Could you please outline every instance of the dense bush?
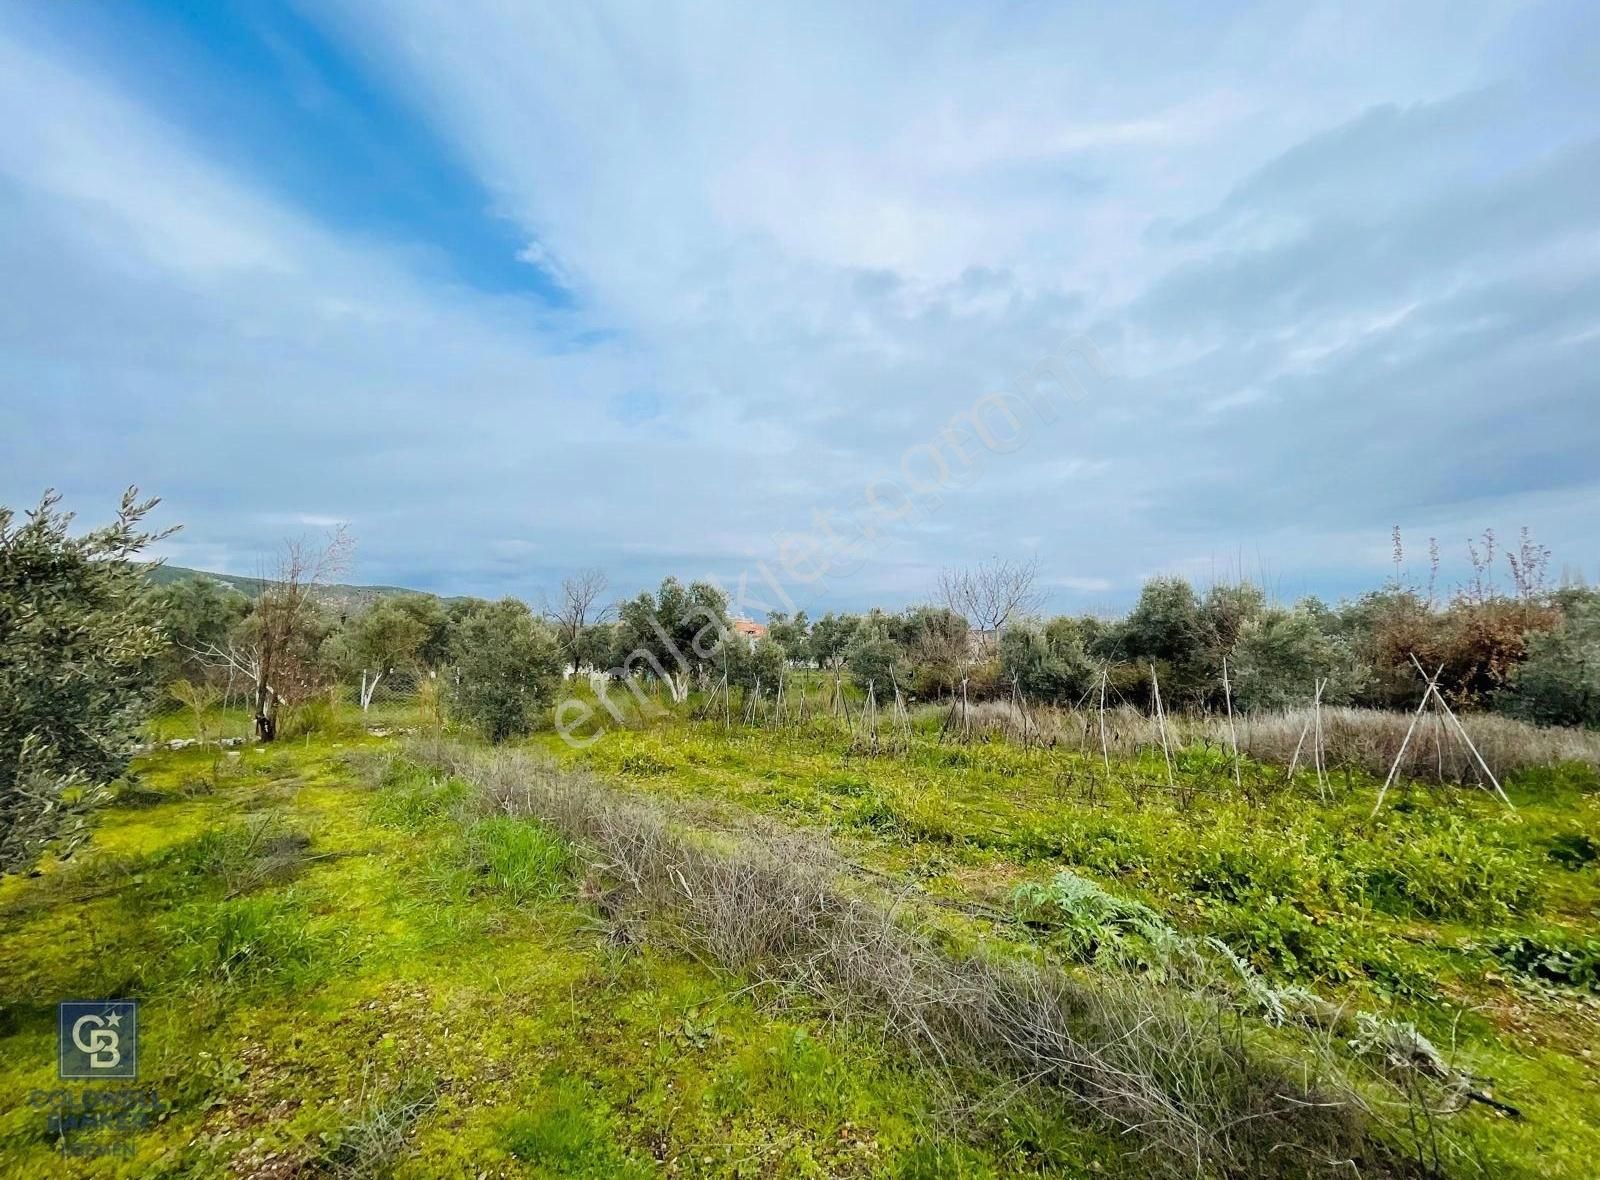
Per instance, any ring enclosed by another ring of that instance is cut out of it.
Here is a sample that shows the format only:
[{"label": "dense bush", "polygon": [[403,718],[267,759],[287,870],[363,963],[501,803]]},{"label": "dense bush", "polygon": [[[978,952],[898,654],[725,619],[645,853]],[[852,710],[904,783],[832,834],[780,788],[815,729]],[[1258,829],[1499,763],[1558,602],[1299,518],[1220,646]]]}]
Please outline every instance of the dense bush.
[{"label": "dense bush", "polygon": [[1290,611],[1271,608],[1242,623],[1231,661],[1230,677],[1236,705],[1245,709],[1280,709],[1312,701],[1318,679],[1329,681],[1322,697],[1323,704],[1342,704],[1350,701],[1360,687],[1357,666],[1345,643],[1325,631],[1314,611],[1300,608]]},{"label": "dense bush", "polygon": [[1100,669],[1090,657],[1078,621],[1062,616],[1042,627],[1028,622],[1010,627],[1000,636],[1001,679],[1015,685],[1030,699],[1054,702],[1074,703],[1092,690],[1100,680]]}]

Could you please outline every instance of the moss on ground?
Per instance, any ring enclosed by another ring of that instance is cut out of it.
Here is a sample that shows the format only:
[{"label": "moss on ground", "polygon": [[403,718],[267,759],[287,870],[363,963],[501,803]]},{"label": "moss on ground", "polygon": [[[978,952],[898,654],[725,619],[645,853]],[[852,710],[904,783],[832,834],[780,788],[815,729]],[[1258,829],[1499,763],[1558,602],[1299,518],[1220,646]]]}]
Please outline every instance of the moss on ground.
[{"label": "moss on ground", "polygon": [[[377,740],[348,736],[294,742],[217,761],[205,750],[157,751],[138,761],[139,786],[103,814],[92,844],[72,860],[0,886],[0,1088],[11,1100],[0,1114],[0,1174],[23,1176],[395,1175],[400,1176],[999,1176],[1136,1169],[1105,1139],[1026,1110],[976,1124],[945,1116],[950,1095],[877,1038],[817,1021],[802,1007],[761,1007],[730,980],[648,946],[618,948],[576,898],[569,849],[532,823],[461,815],[461,786],[405,776],[374,792],[346,761]],[[153,1089],[171,1109],[131,1136],[132,1158],[67,1159],[26,1096],[36,1090],[92,1088],[55,1080],[55,1001],[97,995],[140,999],[140,1086]]]}]

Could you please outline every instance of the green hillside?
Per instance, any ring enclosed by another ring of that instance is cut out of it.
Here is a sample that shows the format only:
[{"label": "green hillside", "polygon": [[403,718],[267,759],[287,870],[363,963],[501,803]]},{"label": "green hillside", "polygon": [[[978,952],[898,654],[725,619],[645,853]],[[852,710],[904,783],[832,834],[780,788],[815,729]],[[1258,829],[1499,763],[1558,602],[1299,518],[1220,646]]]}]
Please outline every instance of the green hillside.
[{"label": "green hillside", "polygon": [[[258,596],[264,584],[263,578],[219,573],[173,565],[152,563],[147,569],[147,575],[154,586],[168,585],[191,578],[208,579],[230,587],[251,597]],[[349,607],[367,606],[381,597],[426,593],[402,587],[381,585],[371,586],[332,583],[317,589],[317,596],[328,604]]]}]

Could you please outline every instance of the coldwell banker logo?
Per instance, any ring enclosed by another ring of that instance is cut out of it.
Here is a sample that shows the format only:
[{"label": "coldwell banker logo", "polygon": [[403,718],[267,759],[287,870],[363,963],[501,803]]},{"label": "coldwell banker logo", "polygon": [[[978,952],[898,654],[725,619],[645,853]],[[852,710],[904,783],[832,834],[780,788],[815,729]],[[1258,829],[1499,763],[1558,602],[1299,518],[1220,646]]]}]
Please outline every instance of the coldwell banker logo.
[{"label": "coldwell banker logo", "polygon": [[67,1001],[59,1003],[58,1016],[59,1077],[63,1079],[135,1078],[137,1058],[137,1002],[128,1000],[111,1001]]}]

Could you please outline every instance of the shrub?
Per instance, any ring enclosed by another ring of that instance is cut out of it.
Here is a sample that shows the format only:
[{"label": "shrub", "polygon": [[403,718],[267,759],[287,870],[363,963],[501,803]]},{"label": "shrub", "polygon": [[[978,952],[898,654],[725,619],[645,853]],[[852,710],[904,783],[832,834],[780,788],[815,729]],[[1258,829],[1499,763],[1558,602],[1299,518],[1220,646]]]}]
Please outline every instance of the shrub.
[{"label": "shrub", "polygon": [[1032,700],[1074,704],[1098,682],[1099,672],[1090,660],[1074,620],[1065,617],[1052,620],[1044,629],[1029,623],[1015,624],[1003,631],[1000,642],[1001,676],[1005,681],[1015,684]]},{"label": "shrub", "polygon": [[1488,945],[1489,953],[1510,970],[1539,981],[1600,992],[1600,939],[1579,937],[1565,932],[1545,932],[1538,935],[1512,935]]},{"label": "shrub", "polygon": [[1089,963],[1100,962],[1158,970],[1165,967],[1176,952],[1179,936],[1153,910],[1142,904],[1113,895],[1094,882],[1064,869],[1047,884],[1033,882],[1021,884],[1012,891],[1011,902],[1019,920],[1051,929],[1052,943],[1072,960]]}]

